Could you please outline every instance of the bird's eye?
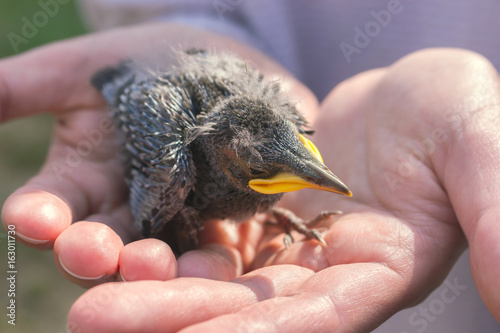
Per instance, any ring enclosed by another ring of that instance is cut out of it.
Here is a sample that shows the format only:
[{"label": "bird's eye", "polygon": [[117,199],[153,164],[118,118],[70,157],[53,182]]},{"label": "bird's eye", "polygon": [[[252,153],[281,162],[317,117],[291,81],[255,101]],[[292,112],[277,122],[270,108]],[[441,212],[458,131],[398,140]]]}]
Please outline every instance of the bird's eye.
[{"label": "bird's eye", "polygon": [[249,170],[249,172],[252,177],[257,177],[265,175],[265,171],[255,168],[251,167],[247,170]]}]

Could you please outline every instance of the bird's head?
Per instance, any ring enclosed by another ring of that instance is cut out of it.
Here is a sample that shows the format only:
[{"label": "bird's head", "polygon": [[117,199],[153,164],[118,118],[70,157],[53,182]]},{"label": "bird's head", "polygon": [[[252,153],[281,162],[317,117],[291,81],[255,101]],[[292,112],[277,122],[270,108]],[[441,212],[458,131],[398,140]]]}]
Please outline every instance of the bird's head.
[{"label": "bird's head", "polygon": [[221,167],[224,172],[238,188],[268,194],[274,194],[299,190],[305,188],[310,188],[338,193],[350,196],[352,195],[348,187],[324,165],[321,155],[316,147],[293,122],[284,116],[291,111],[285,109],[293,107],[287,104],[272,107],[259,99],[246,97],[231,97],[211,112],[206,118],[203,125],[207,135],[203,135],[205,146],[209,151],[213,163]]}]

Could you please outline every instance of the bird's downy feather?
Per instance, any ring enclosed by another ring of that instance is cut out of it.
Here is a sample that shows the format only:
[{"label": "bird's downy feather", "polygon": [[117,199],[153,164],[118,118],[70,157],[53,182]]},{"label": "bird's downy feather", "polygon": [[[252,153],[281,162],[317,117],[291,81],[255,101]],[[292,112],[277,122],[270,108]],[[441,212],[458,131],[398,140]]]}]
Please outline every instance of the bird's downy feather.
[{"label": "bird's downy feather", "polygon": [[195,170],[186,138],[190,129],[196,125],[196,118],[192,111],[191,98],[186,91],[174,83],[170,83],[167,76],[162,78],[162,86],[149,81],[137,81],[132,63],[124,62],[117,67],[101,71],[92,83],[99,87],[112,107],[113,116],[122,136],[127,163],[127,179],[130,190],[130,203],[136,226],[146,237],[156,232],[182,208],[185,199],[194,186]]}]

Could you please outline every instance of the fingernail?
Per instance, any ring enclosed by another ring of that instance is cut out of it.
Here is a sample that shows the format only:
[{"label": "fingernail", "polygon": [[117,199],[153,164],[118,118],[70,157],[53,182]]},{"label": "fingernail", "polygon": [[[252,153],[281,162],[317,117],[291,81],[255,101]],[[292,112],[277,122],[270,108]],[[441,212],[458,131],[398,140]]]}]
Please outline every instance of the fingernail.
[{"label": "fingernail", "polygon": [[105,282],[113,278],[109,275],[108,274],[104,274],[100,276],[94,277],[89,277],[83,276],[76,274],[67,268],[64,264],[60,257],[58,255],[58,260],[60,265],[64,270],[66,272],[73,277],[77,279],[89,281],[94,281]]},{"label": "fingernail", "polygon": [[16,231],[16,237],[18,237],[27,242],[36,245],[40,245],[47,244],[53,242],[53,240],[41,240],[28,237]]},{"label": "fingernail", "polygon": [[121,271],[119,271],[116,278],[117,278],[117,281],[128,282],[126,279],[125,280],[121,273]]}]

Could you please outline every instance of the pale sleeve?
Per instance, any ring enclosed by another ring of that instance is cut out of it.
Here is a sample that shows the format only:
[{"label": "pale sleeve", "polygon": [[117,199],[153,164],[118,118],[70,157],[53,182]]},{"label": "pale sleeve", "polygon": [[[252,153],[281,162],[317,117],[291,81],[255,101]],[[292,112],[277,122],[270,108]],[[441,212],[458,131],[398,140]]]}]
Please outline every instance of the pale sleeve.
[{"label": "pale sleeve", "polygon": [[264,43],[252,32],[251,26],[247,25],[243,9],[242,0],[233,0],[229,1],[213,0],[79,0],[78,4],[84,21],[90,30],[102,30],[122,26],[141,24],[151,22],[164,21],[180,23],[216,33],[228,36],[265,51]]}]

